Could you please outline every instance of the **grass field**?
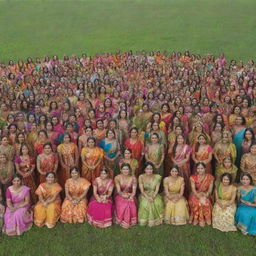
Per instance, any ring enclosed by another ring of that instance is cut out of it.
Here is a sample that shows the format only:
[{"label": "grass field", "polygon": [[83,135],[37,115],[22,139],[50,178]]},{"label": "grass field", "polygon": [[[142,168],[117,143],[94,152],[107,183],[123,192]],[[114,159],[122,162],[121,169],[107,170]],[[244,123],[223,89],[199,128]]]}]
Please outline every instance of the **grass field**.
[{"label": "grass field", "polygon": [[[255,14],[256,6],[256,0],[123,0],[86,0],[80,1],[42,0],[4,1],[0,0],[0,61],[6,62],[11,58],[16,60],[22,58],[57,54],[61,56],[65,54],[80,54],[84,52],[91,54],[98,52],[114,51],[118,49],[125,50],[178,50],[183,51],[187,49],[197,53],[218,53],[224,51],[229,59],[235,58],[247,60],[256,57],[256,18]],[[103,256],[108,255],[133,256],[191,255],[206,256],[256,256],[256,238],[244,236],[239,232],[225,234],[209,227],[203,228],[190,226],[178,227],[164,225],[153,228],[144,228],[136,226],[128,231],[116,226],[105,230],[95,229],[87,224],[79,225],[67,225],[59,224],[53,230],[34,228],[20,237],[0,237],[0,256],[67,256],[92,255]]]},{"label": "grass field", "polygon": [[229,58],[243,59],[256,58],[256,18],[255,14],[256,6],[256,0],[71,0],[67,1],[59,0],[0,0],[0,60],[5,62],[11,58],[15,59],[24,58],[28,56],[40,56],[57,54],[61,56],[65,54],[80,54],[84,52],[91,54],[98,52],[114,51],[118,49],[125,50],[131,49],[160,50],[178,50],[183,51],[187,49],[197,53],[212,53],[217,54],[223,50]]}]

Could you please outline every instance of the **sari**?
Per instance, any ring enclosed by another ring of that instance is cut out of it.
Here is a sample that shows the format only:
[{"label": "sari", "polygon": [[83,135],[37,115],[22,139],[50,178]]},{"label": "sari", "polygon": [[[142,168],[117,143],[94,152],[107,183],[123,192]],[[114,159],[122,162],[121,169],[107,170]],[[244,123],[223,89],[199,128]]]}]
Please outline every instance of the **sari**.
[{"label": "sari", "polygon": [[[228,205],[225,209],[222,209],[217,202],[216,202],[213,207],[212,216],[212,224],[213,228],[215,228],[223,232],[235,231],[237,230],[235,226],[235,219],[236,205],[233,201],[232,205]],[[236,187],[232,185],[229,186],[228,190],[224,192],[223,189],[223,185],[221,184],[215,189],[217,189],[218,197],[222,205],[225,205],[229,203],[229,202],[232,198],[233,193],[236,193]]]},{"label": "sari", "polygon": [[[146,160],[153,162],[155,166],[156,165],[159,165],[161,161],[164,154],[164,150],[163,145],[159,144],[158,143],[157,148],[153,147],[151,146],[153,145],[148,145],[146,149],[146,153],[148,157],[148,159]],[[156,168],[155,173],[160,174],[162,177],[164,173],[163,162],[163,160],[160,166],[161,167]]]},{"label": "sari", "polygon": [[[151,202],[145,197],[141,194],[140,193],[139,199],[138,220],[140,225],[144,226],[147,225],[151,227],[153,226],[160,225],[163,221],[164,205],[161,197],[158,193],[154,198],[153,202]],[[144,181],[144,178],[146,174],[143,174],[139,176],[139,184],[144,186],[144,192],[149,196],[153,196],[155,192],[156,188],[161,182],[161,176],[157,174],[154,174],[153,177],[152,182],[148,183]]]},{"label": "sari", "polygon": [[236,166],[240,166],[240,162],[242,155],[242,144],[244,136],[245,130],[245,128],[236,133],[233,137],[233,143],[235,144],[237,153],[236,161],[235,162]]},{"label": "sari", "polygon": [[35,203],[37,199],[35,193],[36,187],[35,178],[35,174],[34,172],[32,173],[28,176],[26,176],[28,171],[29,170],[30,170],[32,165],[35,165],[35,159],[32,157],[27,158],[29,159],[22,159],[22,157],[18,156],[16,156],[15,163],[16,164],[19,166],[19,170],[22,174],[23,178],[23,185],[24,185],[30,188],[32,200],[33,203]]},{"label": "sari", "polygon": [[14,147],[12,145],[8,145],[6,146],[0,145],[0,152],[1,154],[5,154],[8,161],[13,161],[15,152]]},{"label": "sari", "polygon": [[49,228],[53,228],[56,224],[60,216],[61,212],[61,200],[59,194],[62,190],[61,186],[57,183],[51,184],[53,185],[49,186],[48,187],[46,183],[41,183],[35,192],[37,196],[42,196],[43,200],[49,200],[57,195],[56,199],[53,202],[49,203],[46,207],[42,202],[38,201],[34,209],[34,224],[38,226],[39,227],[41,227],[45,225]]},{"label": "sari", "polygon": [[256,184],[256,161],[254,160],[255,158],[252,159],[251,157],[251,153],[247,153],[242,156],[241,161],[240,168],[243,172],[248,173],[252,176],[253,182],[255,186]]},{"label": "sari", "polygon": [[[90,182],[92,182],[100,175],[100,171],[103,165],[103,161],[104,153],[102,148],[96,147],[92,148],[86,147],[84,147],[81,152],[82,164],[82,176]],[[89,169],[84,163],[83,165],[83,161],[85,161],[87,165],[91,166],[95,166],[97,163],[97,167],[93,169]]]},{"label": "sari", "polygon": [[234,164],[232,164],[232,168],[228,169],[226,169],[223,165],[219,166],[216,167],[215,172],[216,185],[219,184],[221,175],[225,173],[227,173],[231,174],[233,182],[234,180],[235,182],[236,178],[238,169]]},{"label": "sari", "polygon": [[[118,194],[115,197],[115,206],[114,210],[116,222],[118,224],[122,227],[124,228],[128,228],[137,224],[138,219],[137,216],[137,209],[135,199],[136,198],[130,199],[125,198]],[[123,176],[119,175],[115,177],[115,182],[120,184],[121,193],[132,193],[133,191],[133,186],[136,186],[137,184],[136,178],[133,175],[128,183],[123,182],[122,177]]]},{"label": "sari", "polygon": [[[242,232],[244,234],[256,235],[256,208],[251,206],[246,205],[241,202],[238,205],[237,211],[235,217],[235,219],[237,226]],[[255,203],[256,193],[256,187],[254,187],[248,192],[247,192],[241,188],[239,190],[241,195],[240,199],[250,203]]]},{"label": "sari", "polygon": [[[112,225],[112,201],[111,197],[109,198],[108,198],[107,202],[99,202],[94,198],[96,197],[92,196],[89,203],[88,208],[87,214],[88,222],[91,225],[102,228],[108,227]],[[107,195],[109,190],[113,187],[113,180],[111,179],[105,184],[100,183],[100,179],[98,176],[93,183],[93,185],[97,187],[97,194],[101,196],[102,195]]]},{"label": "sari", "polygon": [[76,166],[75,158],[75,154],[76,150],[78,153],[77,145],[71,142],[72,143],[65,144],[61,144],[57,147],[57,151],[61,156],[65,165],[65,166],[60,165],[60,171],[58,176],[60,184],[63,188],[65,187],[65,183],[68,178],[69,178],[70,174],[70,168],[74,166]]},{"label": "sari", "polygon": [[[207,198],[205,204],[201,204],[200,200],[192,193],[191,193],[188,200],[190,208],[191,213],[190,218],[191,221],[197,221],[202,222],[206,221],[208,223],[212,222],[211,221],[212,213],[212,205],[210,200],[210,196]],[[195,174],[190,177],[194,182],[197,193],[202,193],[200,192],[206,193],[214,179],[214,177],[210,174],[206,174],[203,180],[201,182],[199,179],[199,175]]]},{"label": "sari", "polygon": [[[166,224],[178,225],[182,225],[186,224],[189,218],[188,206],[187,203],[186,199],[182,196],[176,203],[170,200],[165,196],[164,198],[165,204],[164,216],[164,220]],[[168,184],[168,177],[164,179],[164,185],[168,185],[168,190],[171,195],[179,195],[181,188],[184,183],[184,178],[180,177],[177,178],[176,182],[171,184],[170,181]]]},{"label": "sari", "polygon": [[[44,154],[40,154],[37,158],[37,164],[40,169],[41,172],[39,178],[39,183],[44,183],[46,181],[45,176],[47,172],[54,171],[56,163],[58,163],[58,158],[56,154],[54,153],[52,153],[48,155]],[[44,174],[41,174],[42,173]]]},{"label": "sari", "polygon": [[[112,175],[116,176],[119,172],[119,157],[116,157],[119,151],[120,151],[120,147],[118,141],[116,140],[110,141],[112,142],[107,142],[106,139],[103,139],[100,143],[100,145],[99,145],[104,151],[104,153],[109,159],[108,159],[104,158],[104,163],[106,167],[110,169],[112,173],[111,175]],[[112,160],[108,160],[111,159],[114,159]]]},{"label": "sari", "polygon": [[[205,151],[200,151],[202,152],[198,151],[196,153],[195,148],[195,144],[192,148],[192,153],[194,153],[195,157],[198,162],[207,160],[209,158],[209,154],[214,150],[212,148],[209,144],[207,147]],[[207,173],[211,174],[212,172],[212,167],[211,162],[210,162],[206,164],[206,173]]]},{"label": "sari", "polygon": [[[86,197],[82,198],[78,203],[74,205],[71,200],[67,197],[66,197],[63,202],[62,207],[60,219],[61,222],[66,223],[82,223],[86,220],[87,212],[87,201]],[[79,181],[76,183],[73,182],[71,178],[67,180],[65,185],[65,189],[68,190],[69,195],[73,198],[78,198],[89,188],[90,184],[87,180],[83,178],[79,178]]]},{"label": "sari", "polygon": [[178,152],[176,147],[176,152],[173,158],[176,161],[179,166],[180,173],[183,178],[184,178],[185,186],[185,195],[188,196],[190,185],[189,178],[191,174],[190,166],[190,162],[189,160],[183,164],[181,165],[178,164],[183,161],[189,153],[190,156],[191,150],[191,149],[189,145],[184,145],[180,151],[179,150]]},{"label": "sari", "polygon": [[[6,207],[6,211],[4,215],[4,223],[3,232],[10,236],[15,235],[22,235],[22,233],[31,228],[33,223],[33,214],[30,210],[30,205],[26,205],[26,206],[16,209],[13,213],[8,207]],[[19,205],[24,202],[25,198],[30,194],[30,189],[26,186],[22,185],[17,194],[17,192],[13,190],[13,186],[10,186],[6,191],[6,198],[11,200],[12,203],[14,207]]]}]

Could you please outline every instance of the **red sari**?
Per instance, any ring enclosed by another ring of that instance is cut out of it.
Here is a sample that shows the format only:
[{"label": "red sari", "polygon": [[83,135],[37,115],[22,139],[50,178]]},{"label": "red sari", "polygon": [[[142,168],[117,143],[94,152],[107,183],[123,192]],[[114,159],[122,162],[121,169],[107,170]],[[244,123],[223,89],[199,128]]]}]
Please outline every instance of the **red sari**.
[{"label": "red sari", "polygon": [[[207,223],[211,223],[212,203],[211,205],[210,194],[207,199],[206,197],[205,204],[202,204],[198,198],[192,193],[191,193],[188,200],[190,208],[191,213],[190,218],[191,221],[197,221],[202,222],[206,221]],[[201,182],[199,179],[199,175],[195,174],[190,177],[194,182],[197,193],[201,192],[205,193],[208,191],[209,187],[214,180],[214,177],[210,174],[206,174],[203,180]]]}]

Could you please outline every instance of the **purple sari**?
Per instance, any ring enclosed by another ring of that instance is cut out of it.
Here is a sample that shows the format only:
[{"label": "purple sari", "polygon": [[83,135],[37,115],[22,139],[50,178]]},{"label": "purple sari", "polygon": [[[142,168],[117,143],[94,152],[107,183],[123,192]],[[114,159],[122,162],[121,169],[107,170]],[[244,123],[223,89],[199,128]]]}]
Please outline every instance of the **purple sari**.
[{"label": "purple sari", "polygon": [[[29,211],[30,205],[26,205],[25,207],[19,208],[13,212],[12,213],[8,207],[6,207],[6,211],[4,217],[4,223],[3,232],[10,236],[15,235],[20,235],[25,231],[31,228],[31,227],[33,223],[33,217],[32,212]],[[10,186],[6,191],[6,198],[11,200],[12,203],[14,207],[19,205],[24,202],[25,198],[29,195],[30,191],[30,189],[26,186],[22,186],[19,192],[17,193],[13,190],[13,186]]]}]

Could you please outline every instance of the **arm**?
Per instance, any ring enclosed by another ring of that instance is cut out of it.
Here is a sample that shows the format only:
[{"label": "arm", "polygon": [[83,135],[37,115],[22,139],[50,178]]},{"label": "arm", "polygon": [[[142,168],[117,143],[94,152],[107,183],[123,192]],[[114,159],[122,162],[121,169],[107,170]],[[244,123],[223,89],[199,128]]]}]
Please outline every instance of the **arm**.
[{"label": "arm", "polygon": [[199,199],[201,198],[199,197],[201,197],[199,193],[197,193],[194,180],[190,177],[191,189],[193,194]]},{"label": "arm", "polygon": [[203,162],[206,164],[207,164],[211,162],[212,160],[212,154],[213,156],[212,150],[209,154],[209,155],[208,159]]},{"label": "arm", "polygon": [[59,160],[58,159],[58,155],[54,155],[57,157],[55,157],[55,161],[54,170],[52,170],[56,173],[57,172]]},{"label": "arm", "polygon": [[79,203],[82,199],[86,197],[87,194],[90,187],[90,185],[89,185],[80,196],[76,198],[76,201]]},{"label": "arm", "polygon": [[24,207],[28,205],[29,205],[30,201],[30,194],[28,194],[25,198],[24,202],[20,204],[16,207],[16,209]]},{"label": "arm", "polygon": [[42,175],[44,175],[41,170],[40,163],[41,158],[40,155],[37,157],[37,162],[36,163],[37,167],[37,171]]}]

